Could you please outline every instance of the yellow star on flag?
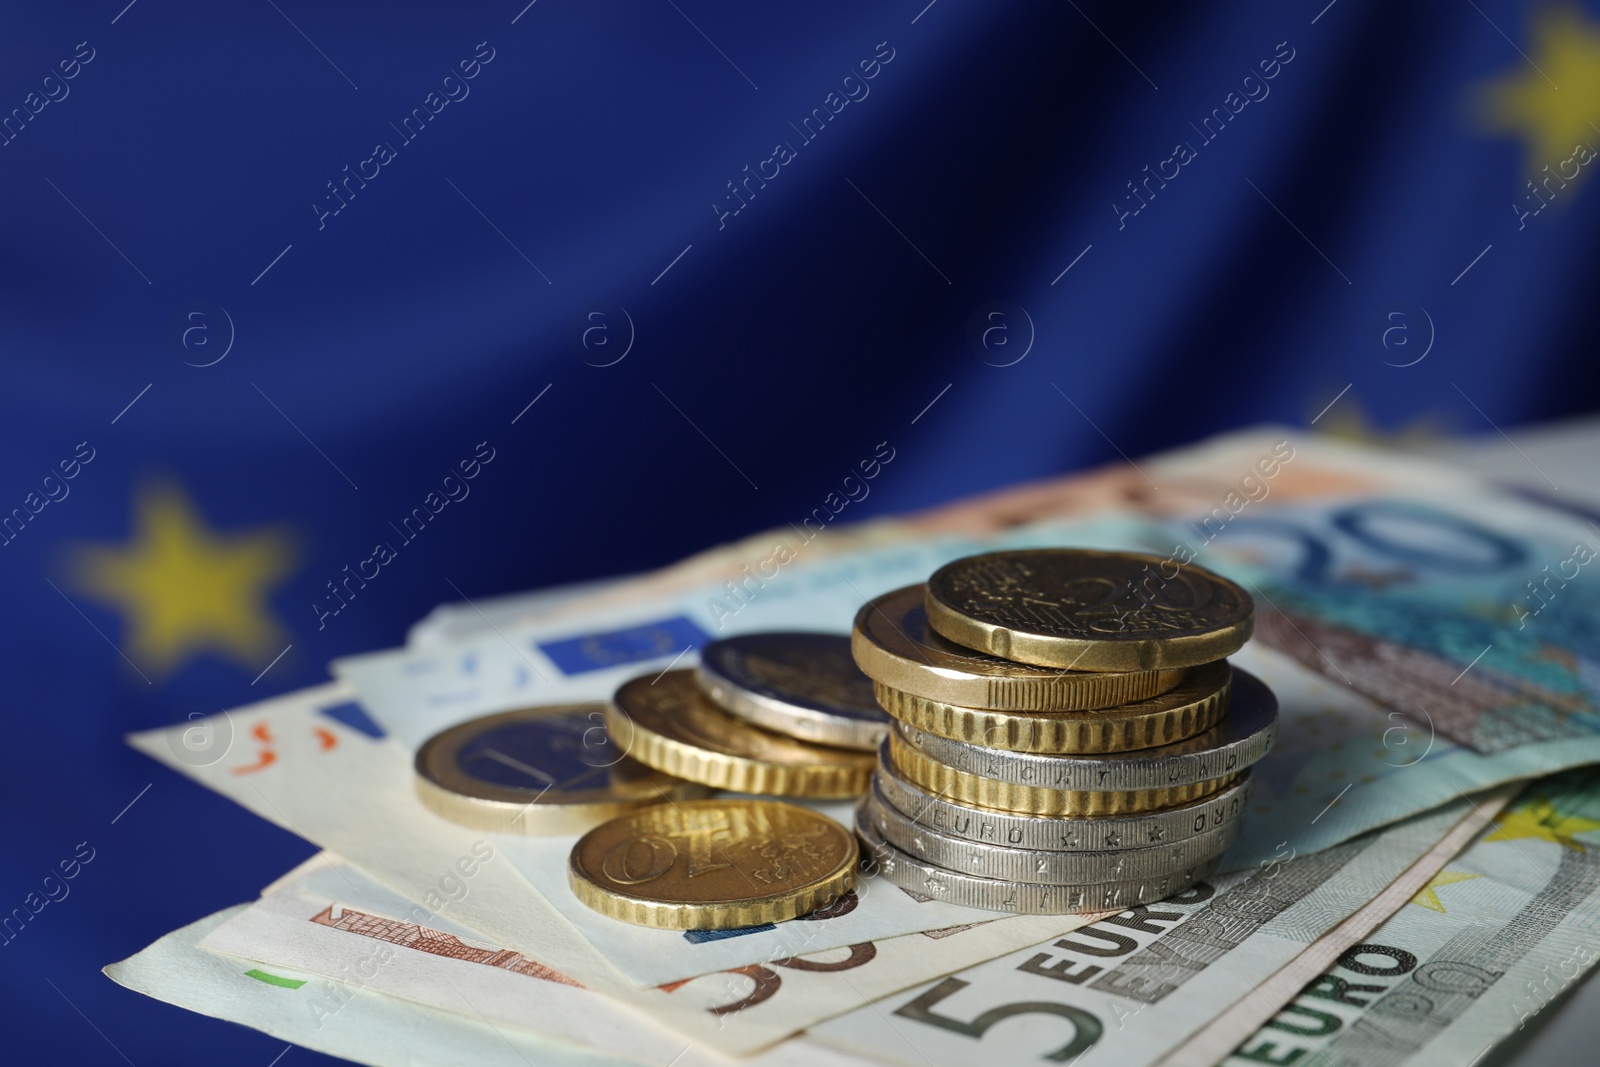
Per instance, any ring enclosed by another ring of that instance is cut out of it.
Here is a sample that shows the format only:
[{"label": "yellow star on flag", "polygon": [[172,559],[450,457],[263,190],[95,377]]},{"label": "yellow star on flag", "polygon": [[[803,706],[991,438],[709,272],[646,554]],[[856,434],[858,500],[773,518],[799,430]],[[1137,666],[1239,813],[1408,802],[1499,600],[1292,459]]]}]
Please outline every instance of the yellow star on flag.
[{"label": "yellow star on flag", "polygon": [[1600,125],[1600,25],[1575,8],[1554,8],[1536,15],[1530,31],[1530,49],[1512,72],[1481,86],[1483,119],[1491,131],[1519,136],[1524,142],[1528,158],[1527,172],[1533,175],[1570,158],[1579,142],[1600,147],[1600,136],[1590,122]]},{"label": "yellow star on flag", "polygon": [[1437,893],[1439,887],[1478,878],[1480,874],[1442,870],[1411,898],[1410,903],[1434,910],[1442,914],[1447,912]]},{"label": "yellow star on flag", "polygon": [[141,492],[135,502],[134,537],[126,546],[96,545],[78,547],[73,560],[72,583],[87,596],[112,606],[124,616],[130,660],[158,674],[169,674],[198,652],[214,650],[253,669],[264,665],[285,647],[288,637],[265,604],[271,588],[294,568],[296,554],[289,533],[281,528],[232,534],[213,531],[177,485],[160,485]]},{"label": "yellow star on flag", "polygon": [[1503,812],[1495,818],[1497,829],[1485,838],[1485,842],[1515,840],[1529,838],[1546,840],[1580,852],[1586,852],[1585,844],[1576,840],[1575,835],[1600,829],[1600,822],[1578,816],[1559,813],[1548,799],[1535,796],[1526,803]]}]

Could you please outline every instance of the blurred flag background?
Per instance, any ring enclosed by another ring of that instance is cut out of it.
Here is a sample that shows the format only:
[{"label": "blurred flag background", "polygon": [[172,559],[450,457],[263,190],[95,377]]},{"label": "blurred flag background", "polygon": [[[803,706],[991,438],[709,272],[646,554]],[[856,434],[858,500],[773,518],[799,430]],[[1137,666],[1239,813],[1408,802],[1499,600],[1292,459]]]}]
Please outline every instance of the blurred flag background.
[{"label": "blurred flag background", "polygon": [[[120,736],[318,681],[331,657],[396,643],[435,603],[648,568],[826,507],[842,523],[1141,454],[1264,420],[1384,439],[1484,433],[1594,409],[1596,170],[1600,133],[1600,6],[1512,3],[1243,2],[1212,9],[1042,2],[755,5],[696,0],[314,6],[290,0],[228,4],[110,0],[0,12],[0,170],[5,358],[0,363],[0,566],[8,603],[0,914],[29,911],[0,947],[8,1007],[50,1023],[24,1052],[110,1063],[109,1040],[141,1064],[271,1055],[272,1039],[132,999],[95,972],[194,916],[241,900],[311,847],[154,768]],[[92,855],[64,898],[34,907],[41,878],[87,846]],[[883,464],[864,497],[840,498],[841,481],[866,461]]]}]

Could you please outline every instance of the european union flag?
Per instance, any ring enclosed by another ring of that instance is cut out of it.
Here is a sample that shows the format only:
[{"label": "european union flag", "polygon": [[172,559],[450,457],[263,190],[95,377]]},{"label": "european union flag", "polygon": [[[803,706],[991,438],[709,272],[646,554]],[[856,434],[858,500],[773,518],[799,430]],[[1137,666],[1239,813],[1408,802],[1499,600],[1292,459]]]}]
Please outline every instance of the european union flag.
[{"label": "european union flag", "polygon": [[[0,37],[0,187],[7,196],[0,559],[7,594],[4,913],[5,987],[21,1055],[78,1062],[119,1050],[135,1063],[272,1059],[271,1039],[139,1002],[97,972],[200,912],[241,901],[311,848],[127,752],[119,737],[323,679],[330,658],[401,642],[407,625],[438,602],[655,567],[716,543],[825,512],[848,521],[1129,457],[1264,419],[1371,437],[1484,432],[1593,409],[1595,178],[1600,137],[1600,6],[1483,0],[1467,4],[1318,0],[1172,8],[1088,0],[1073,4],[645,2],[313,5],[117,1],[13,10]],[[41,876],[66,861],[82,866],[70,898],[32,906]],[[611,635],[556,662],[631,655],[633,637]],[[857,475],[892,454],[868,488]]]}]

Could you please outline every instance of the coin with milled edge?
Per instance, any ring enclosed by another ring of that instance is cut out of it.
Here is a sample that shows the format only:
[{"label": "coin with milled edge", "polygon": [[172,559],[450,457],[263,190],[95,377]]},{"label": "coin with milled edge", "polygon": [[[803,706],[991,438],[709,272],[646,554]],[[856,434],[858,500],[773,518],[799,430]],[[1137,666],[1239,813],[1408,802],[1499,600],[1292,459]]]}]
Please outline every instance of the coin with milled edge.
[{"label": "coin with milled edge", "polygon": [[431,809],[458,824],[510,833],[535,834],[573,834],[642,806],[667,800],[680,801],[707,796],[707,787],[664,774],[627,757],[606,733],[602,704],[571,704],[524,708],[479,718],[447,728],[423,743],[414,760],[417,796]]},{"label": "coin with milled edge", "polygon": [[875,700],[871,682],[854,663],[849,636],[806,632],[763,632],[717,640],[703,648],[695,678],[703,691],[725,710],[772,731],[819,744],[873,751],[887,734],[889,718]]},{"label": "coin with milled edge", "polygon": [[897,732],[891,732],[888,742],[891,759],[902,776],[924,790],[966,803],[1022,814],[1082,818],[1132,814],[1163,809],[1208,797],[1237,782],[1239,775],[1186,785],[1133,791],[1086,791],[1053,789],[1000,781],[956,770],[927,757],[903,743]]},{"label": "coin with milled edge", "polygon": [[965,707],[1004,710],[1074,711],[1110,707],[1159,695],[1183,681],[1184,669],[1123,673],[1080,670],[1064,671],[1013,662],[948,641],[930,628],[924,602],[924,586],[915,584],[870,600],[857,614],[852,635],[852,652],[862,671],[876,681],[904,693]]},{"label": "coin with milled edge", "polygon": [[930,794],[904,777],[894,766],[885,744],[873,780],[875,788],[894,807],[914,822],[946,835],[977,843],[999,844],[1032,850],[1101,851],[1138,847],[1193,838],[1228,825],[1241,823],[1250,793],[1248,771],[1238,783],[1192,803],[1128,817],[1076,818],[1047,817],[995,810]]},{"label": "coin with milled edge", "polygon": [[1190,666],[1221,659],[1240,649],[1251,633],[1254,605],[1248,593],[1236,584],[1193,564],[1178,565],[1169,559],[1148,554],[1077,549],[1029,549],[988,553],[957,560],[938,569],[926,584],[925,603],[931,628],[951,641],[1019,662],[1076,670],[1143,671]]},{"label": "coin with milled edge", "polygon": [[1118,911],[1170,897],[1213,873],[1220,866],[1221,857],[1152,878],[1065,886],[1000,880],[954,871],[917,858],[887,843],[858,812],[856,829],[864,846],[863,867],[912,892],[962,906],[1019,914],[1070,914],[1105,911]]},{"label": "coin with milled edge", "polygon": [[794,805],[771,801],[719,799],[658,806],[612,820],[590,830],[572,848],[568,870],[570,887],[581,902],[606,916],[638,925],[680,930],[736,928],[783,921],[827,906],[853,887],[859,847],[851,833],[828,816]]},{"label": "coin with milled edge", "polygon": [[1233,842],[1242,823],[1236,820],[1197,836],[1140,847],[1106,851],[1027,850],[1007,845],[975,842],[943,834],[913,820],[888,803],[878,788],[870,789],[858,812],[886,842],[914,857],[948,869],[989,878],[1060,885],[1113,882],[1157,877],[1220,856]]},{"label": "coin with milled edge", "polygon": [[887,712],[905,725],[960,742],[1017,752],[1057,754],[1123,752],[1166,745],[1185,740],[1213,727],[1228,709],[1231,676],[1226,660],[1192,669],[1181,685],[1158,696],[1113,708],[1069,713],[999,711],[962,707],[908,694],[874,682],[877,699]]},{"label": "coin with milled edge", "polygon": [[1160,747],[1103,755],[1047,755],[999,750],[936,735],[899,723],[891,740],[906,746],[925,757],[952,769],[996,781],[1053,790],[1100,791],[1131,791],[1184,786],[1234,775],[1259,761],[1270,750],[1278,728],[1277,700],[1266,685],[1247,672],[1235,669],[1229,711],[1220,723],[1202,734]]},{"label": "coin with milled edge", "polygon": [[691,669],[637,677],[619,688],[605,714],[608,731],[637,760],[672,776],[707,785],[746,793],[833,798],[855,797],[864,790],[875,759],[869,753],[817,745],[765,731],[716,707],[697,685]]}]

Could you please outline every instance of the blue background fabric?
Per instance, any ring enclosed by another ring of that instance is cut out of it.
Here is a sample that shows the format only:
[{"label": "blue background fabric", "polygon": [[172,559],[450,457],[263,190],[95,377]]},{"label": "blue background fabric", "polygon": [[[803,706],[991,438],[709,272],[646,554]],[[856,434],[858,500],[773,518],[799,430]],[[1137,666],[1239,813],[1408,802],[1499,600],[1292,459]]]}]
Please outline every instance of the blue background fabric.
[{"label": "blue background fabric", "polygon": [[[755,5],[709,0],[310,5],[297,0],[101,0],[12,7],[0,14],[4,360],[0,364],[0,566],[8,605],[0,913],[10,912],[85,841],[95,859],[0,951],[8,1047],[28,1062],[268,1062],[282,1043],[119,990],[97,972],[180,924],[249,897],[312,848],[127,750],[120,737],[321,680],[331,657],[401,642],[406,626],[438,602],[646,568],[813,512],[860,462],[894,453],[845,522],[1140,454],[1262,419],[1374,434],[1486,431],[1594,408],[1596,194],[1588,190],[1600,118],[1600,8],[1351,0],[1182,6],[953,0]],[[351,601],[329,595],[348,568],[373,577]]]}]

